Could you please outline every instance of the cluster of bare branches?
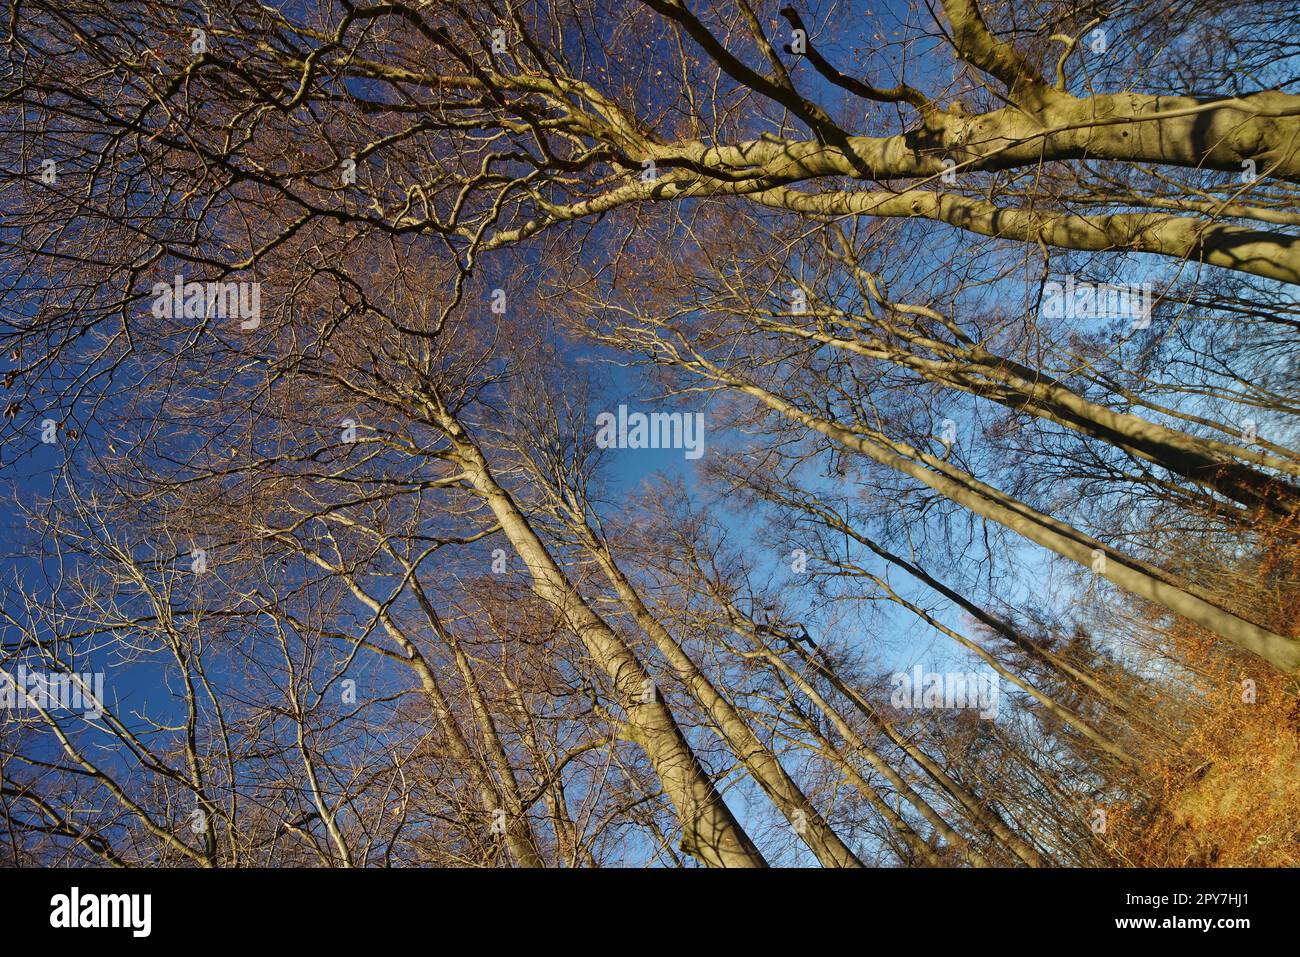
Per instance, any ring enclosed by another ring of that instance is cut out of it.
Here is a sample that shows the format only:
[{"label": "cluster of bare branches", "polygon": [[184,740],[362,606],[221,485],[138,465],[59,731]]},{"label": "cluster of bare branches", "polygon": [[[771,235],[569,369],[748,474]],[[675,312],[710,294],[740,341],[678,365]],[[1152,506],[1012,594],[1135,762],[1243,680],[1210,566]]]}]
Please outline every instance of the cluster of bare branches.
[{"label": "cluster of bare branches", "polygon": [[[0,456],[12,509],[0,628],[0,755],[0,863],[182,866],[1047,865],[1142,863],[1131,835],[1187,814],[1168,781],[1203,779],[1214,716],[1286,712],[1300,671],[1300,443],[1296,442],[1300,263],[1300,31],[1283,0],[1168,0],[778,4],[753,0],[310,1],[12,0],[6,14],[0,96],[0,348],[6,354]],[[596,419],[632,403],[666,428],[700,416],[700,460],[645,479],[646,448],[600,440]],[[976,676],[997,694],[978,709],[898,696],[913,667]],[[33,673],[85,685],[78,709],[19,682]],[[1278,762],[1265,790],[1293,795]],[[1201,840],[1186,861],[1228,853]]]}]

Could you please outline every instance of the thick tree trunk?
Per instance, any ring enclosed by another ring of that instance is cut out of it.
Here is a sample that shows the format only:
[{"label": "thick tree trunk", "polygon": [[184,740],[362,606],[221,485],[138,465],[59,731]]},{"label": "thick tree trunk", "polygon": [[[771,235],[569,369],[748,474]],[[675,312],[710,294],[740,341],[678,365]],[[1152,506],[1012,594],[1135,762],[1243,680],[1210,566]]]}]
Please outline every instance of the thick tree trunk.
[{"label": "thick tree trunk", "polygon": [[1110,444],[1251,509],[1253,513],[1285,520],[1300,513],[1300,488],[1243,463],[1247,462],[1272,468],[1291,476],[1300,476],[1300,465],[1273,455],[1172,429],[1130,413],[1119,412],[1090,401],[1041,370],[1032,369],[972,344],[953,345],[911,333],[900,324],[888,324],[887,333],[935,356],[908,351],[884,340],[832,335],[817,328],[763,320],[762,326],[872,359],[888,361],[911,370],[931,382],[989,399],[1015,411],[1031,414]]},{"label": "thick tree trunk", "polygon": [[653,686],[649,675],[630,648],[590,608],[564,574],[506,490],[496,482],[480,449],[452,415],[436,408],[437,423],[452,442],[467,483],[492,511],[506,536],[529,570],[536,594],[552,606],[583,643],[595,662],[610,676],[627,716],[627,732],[645,751],[676,809],[683,829],[683,849],[710,867],[764,867],[767,863],[734,816],[691,749],[669,708],[657,694],[646,695],[646,689]]},{"label": "thick tree trunk", "polygon": [[732,377],[711,364],[698,359],[692,364],[756,399],[782,415],[925,484],[978,515],[990,519],[1059,554],[1085,566],[1129,592],[1155,602],[1273,664],[1287,674],[1300,674],[1300,642],[1244,619],[1196,595],[1159,569],[1130,557],[937,459],[893,440],[875,441],[836,423],[809,414],[765,389]]},{"label": "thick tree trunk", "polygon": [[862,863],[840,839],[784,768],[778,758],[760,740],[738,710],[713,684],[643,602],[635,589],[614,561],[607,547],[598,541],[588,525],[575,523],[574,531],[580,536],[638,625],[649,636],[696,700],[703,706],[734,753],[825,867],[861,867]]}]

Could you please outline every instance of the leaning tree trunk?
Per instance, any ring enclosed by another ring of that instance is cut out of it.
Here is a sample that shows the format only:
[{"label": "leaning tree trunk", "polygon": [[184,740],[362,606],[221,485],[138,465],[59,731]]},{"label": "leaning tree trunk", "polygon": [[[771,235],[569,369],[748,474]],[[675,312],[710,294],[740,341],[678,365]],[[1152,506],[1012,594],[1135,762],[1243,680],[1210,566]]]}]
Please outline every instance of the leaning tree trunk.
[{"label": "leaning tree trunk", "polygon": [[1285,673],[1300,674],[1300,642],[1242,618],[1192,593],[1188,587],[1148,563],[1132,558],[939,460],[893,440],[873,440],[834,422],[810,414],[769,391],[730,375],[699,358],[689,364],[753,397],[780,414],[919,481],[980,516],[996,522],[1066,558],[1088,567],[1130,593],[1146,598],[1215,633],[1231,643],[1266,660]]},{"label": "leaning tree trunk", "polygon": [[683,825],[683,849],[710,867],[766,867],[766,861],[729,809],[686,740],[673,715],[658,693],[646,695],[653,681],[632,650],[587,604],[552,557],[508,492],[496,482],[481,451],[454,416],[439,406],[433,407],[436,423],[451,440],[455,457],[469,485],[494,514],[505,535],[529,569],[535,593],[554,608],[582,642],[594,660],[611,678],[627,717],[626,731],[645,751]]},{"label": "leaning tree trunk", "polygon": [[862,863],[842,841],[786,771],[777,757],[764,745],[738,710],[713,684],[643,602],[604,544],[597,541],[593,530],[583,521],[574,521],[573,527],[597,562],[638,625],[650,637],[696,700],[703,706],[734,753],[825,867],[861,867]]}]

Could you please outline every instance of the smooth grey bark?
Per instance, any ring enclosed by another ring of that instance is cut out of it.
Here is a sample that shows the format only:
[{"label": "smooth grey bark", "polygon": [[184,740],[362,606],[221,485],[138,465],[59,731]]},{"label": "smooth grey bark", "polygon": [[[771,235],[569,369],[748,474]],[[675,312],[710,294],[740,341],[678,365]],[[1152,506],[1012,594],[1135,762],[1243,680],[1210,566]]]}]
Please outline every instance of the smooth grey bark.
[{"label": "smooth grey bark", "polygon": [[589,525],[575,523],[574,530],[580,536],[638,625],[649,636],[695,699],[704,707],[729,747],[825,867],[863,867],[862,863],[842,841],[784,768],[778,758],[761,741],[736,707],[714,685],[644,603],[636,590],[615,562],[606,545],[598,540]]},{"label": "smooth grey bark", "polygon": [[1250,508],[1253,512],[1285,519],[1300,512],[1300,488],[1243,464],[1243,460],[1273,468],[1292,476],[1300,476],[1300,466],[1293,462],[1210,438],[1191,435],[1129,413],[1119,412],[1088,400],[1048,374],[991,353],[975,343],[952,345],[912,334],[894,324],[889,332],[920,348],[934,351],[933,359],[875,339],[868,340],[832,335],[810,328],[764,321],[763,326],[778,326],[780,331],[865,357],[889,361],[918,373],[927,380],[989,399],[1018,412],[1026,412],[1110,444]]},{"label": "smooth grey bark", "polygon": [[1152,565],[1126,555],[1080,531],[1041,512],[937,458],[916,450],[907,444],[864,429],[855,430],[811,414],[767,390],[733,376],[696,353],[680,364],[752,397],[779,414],[917,480],[978,515],[998,523],[1057,554],[1081,564],[1129,592],[1155,602],[1271,663],[1286,674],[1300,673],[1300,642],[1240,617],[1193,593],[1188,586]]},{"label": "smooth grey bark", "polygon": [[683,829],[683,849],[710,867],[765,867],[767,862],[732,813],[690,747],[667,704],[656,694],[644,694],[654,683],[636,655],[586,603],[548,551],[508,492],[496,482],[480,449],[457,420],[439,403],[430,404],[431,417],[452,443],[455,459],[470,487],[492,511],[504,533],[529,570],[537,596],[552,606],[580,639],[595,662],[611,678],[627,718],[626,733],[644,749],[677,813]]}]

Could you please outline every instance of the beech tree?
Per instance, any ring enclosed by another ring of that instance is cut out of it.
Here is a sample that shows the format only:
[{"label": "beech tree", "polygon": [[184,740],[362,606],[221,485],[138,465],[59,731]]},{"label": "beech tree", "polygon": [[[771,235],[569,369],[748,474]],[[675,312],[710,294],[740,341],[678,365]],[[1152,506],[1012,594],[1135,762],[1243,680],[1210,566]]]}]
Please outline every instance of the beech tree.
[{"label": "beech tree", "polygon": [[[1135,822],[1178,812],[1150,769],[1187,726],[1207,727],[1240,680],[1279,696],[1300,671],[1294,580],[1300,499],[1295,350],[1300,280],[1300,92],[1289,68],[1299,43],[1287,4],[939,0],[892,5],[577,0],[270,4],[39,0],[14,4],[4,28],[0,184],[0,338],[7,358],[0,458],[16,515],[0,672],[107,673],[114,693],[95,717],[15,701],[0,730],[0,798],[9,860],[51,863],[519,866],[1026,865],[1114,863],[1139,823],[1096,826],[1098,809],[1132,807]],[[933,652],[998,682],[1011,708],[989,717],[893,704],[889,675]],[[682,442],[685,414],[702,423],[677,476],[643,482],[639,452]],[[651,435],[609,446],[594,423],[630,402],[652,407]]]}]

